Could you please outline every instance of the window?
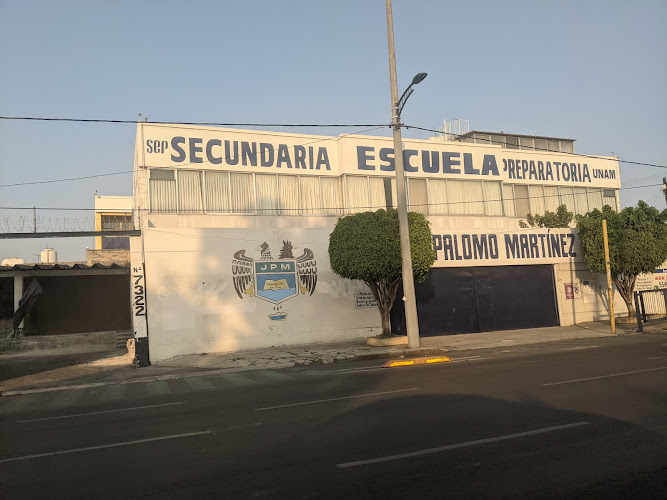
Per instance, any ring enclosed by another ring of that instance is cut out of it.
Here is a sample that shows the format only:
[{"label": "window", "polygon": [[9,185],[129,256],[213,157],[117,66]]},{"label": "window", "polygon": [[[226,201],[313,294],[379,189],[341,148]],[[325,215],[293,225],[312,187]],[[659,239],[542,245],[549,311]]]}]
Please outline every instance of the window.
[{"label": "window", "polygon": [[499,145],[503,147],[505,146],[505,138],[504,136],[500,136],[492,135],[491,138],[491,144],[495,145]]},{"label": "window", "polygon": [[558,187],[554,186],[544,186],[544,191],[545,211],[556,212],[559,205],[560,204],[559,199]]},{"label": "window", "polygon": [[206,172],[205,180],[206,182],[206,211],[210,213],[227,213],[231,212],[229,188],[230,190],[229,173],[225,172]]},{"label": "window", "polygon": [[534,148],[534,142],[533,138],[526,138],[522,137],[520,138],[519,139],[520,149],[524,149],[533,150]]},{"label": "window", "polygon": [[514,192],[513,185],[509,184],[503,184],[502,186],[504,207],[504,212],[506,216],[515,218],[516,214],[514,202]]},{"label": "window", "polygon": [[504,139],[506,139],[506,148],[509,149],[519,149],[518,142],[518,137],[514,137],[508,136]]},{"label": "window", "polygon": [[254,188],[252,174],[246,173],[230,173],[231,183],[231,208],[233,213],[245,213],[243,214],[255,213],[254,192]]},{"label": "window", "polygon": [[612,209],[616,211],[618,210],[617,206],[615,190],[611,189],[603,189],[603,205],[609,205]]},{"label": "window", "polygon": [[177,212],[177,200],[175,170],[150,169],[149,189],[150,195],[149,204],[151,212],[162,213]]},{"label": "window", "polygon": [[385,178],[379,177],[369,177],[370,198],[370,202],[371,208],[367,209],[373,211],[383,208],[386,209],[385,181]]},{"label": "window", "polygon": [[598,189],[587,189],[588,201],[588,207],[589,211],[596,209],[601,210],[603,206],[602,190]]},{"label": "window", "polygon": [[569,187],[560,187],[559,189],[561,201],[561,204],[564,204],[569,212],[576,214],[575,199],[574,200],[573,188]]},{"label": "window", "polygon": [[429,209],[431,214],[448,214],[447,191],[446,180],[429,179],[428,183]]},{"label": "window", "polygon": [[545,151],[548,149],[548,145],[547,140],[543,139],[534,139],[534,146],[535,150],[540,151]]},{"label": "window", "polygon": [[298,177],[285,175],[278,175],[279,193],[279,197],[280,215],[298,215],[300,206],[299,199],[299,181]]},{"label": "window", "polygon": [[480,181],[469,181],[447,180],[447,197],[449,201],[449,214],[484,214],[484,202],[482,184]]},{"label": "window", "polygon": [[503,216],[503,207],[500,182],[485,181],[483,185],[484,189],[485,209],[485,214],[493,216]]},{"label": "window", "polygon": [[586,188],[574,188],[574,194],[576,210],[575,213],[577,215],[584,215],[589,211],[588,206],[588,201],[587,197]]},{"label": "window", "polygon": [[479,134],[481,135],[476,135],[476,140],[475,142],[479,144],[490,145],[491,143],[491,138],[489,135],[485,135]]},{"label": "window", "polygon": [[428,215],[429,211],[427,193],[427,183],[425,179],[408,179],[408,210]]},{"label": "window", "polygon": [[255,177],[257,193],[257,213],[260,215],[274,215],[278,214],[279,202],[278,179],[276,175],[269,175],[259,174]]},{"label": "window", "polygon": [[101,231],[126,230],[131,230],[133,226],[132,225],[132,216],[129,214],[120,214],[116,215],[110,214],[104,214],[100,216],[101,220]]},{"label": "window", "polygon": [[323,177],[321,179],[322,203],[322,214],[335,214],[339,215],[343,213],[342,206],[341,189],[340,187],[341,183],[339,178]]},{"label": "window", "polygon": [[355,213],[365,211],[369,209],[369,199],[368,178],[359,176],[346,176],[346,207],[348,213]]},{"label": "window", "polygon": [[310,214],[317,215],[321,214],[321,198],[319,178],[317,177],[305,177],[300,177],[301,207],[301,214]]},{"label": "window", "polygon": [[563,141],[560,143],[561,151],[561,152],[570,153],[574,153],[574,144],[571,142],[567,141]]},{"label": "window", "polygon": [[530,213],[534,215],[540,215],[544,214],[545,210],[544,190],[542,186],[528,186],[529,199]]},{"label": "window", "polygon": [[530,206],[530,201],[529,197],[528,186],[522,185],[514,185],[514,189],[516,212],[516,217],[526,217],[529,212],[531,211]]},{"label": "window", "polygon": [[181,213],[203,213],[202,171],[178,170],[177,175],[179,211]]}]

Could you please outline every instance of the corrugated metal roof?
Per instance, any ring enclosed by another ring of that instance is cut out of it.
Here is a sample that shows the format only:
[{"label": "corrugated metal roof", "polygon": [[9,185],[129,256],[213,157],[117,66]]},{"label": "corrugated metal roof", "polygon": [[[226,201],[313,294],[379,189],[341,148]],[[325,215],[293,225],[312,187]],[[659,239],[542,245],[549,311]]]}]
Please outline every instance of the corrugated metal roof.
[{"label": "corrugated metal roof", "polygon": [[459,139],[469,136],[473,134],[480,134],[500,136],[517,137],[525,138],[542,139],[551,140],[568,141],[575,142],[577,139],[566,138],[562,138],[546,136],[532,135],[519,134],[500,132],[494,132],[484,131],[472,130],[458,136]]},{"label": "corrugated metal roof", "polygon": [[130,265],[122,265],[114,263],[107,265],[97,263],[90,266],[83,263],[65,264],[58,263],[54,264],[17,264],[13,266],[0,266],[0,272],[7,271],[28,271],[73,270],[102,269],[129,269]]}]

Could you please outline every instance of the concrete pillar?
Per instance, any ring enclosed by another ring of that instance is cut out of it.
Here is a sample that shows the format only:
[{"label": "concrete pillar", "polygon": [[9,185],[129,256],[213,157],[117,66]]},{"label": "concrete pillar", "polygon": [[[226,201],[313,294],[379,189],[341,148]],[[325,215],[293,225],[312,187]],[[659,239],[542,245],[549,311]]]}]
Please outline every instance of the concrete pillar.
[{"label": "concrete pillar", "polygon": [[[18,311],[19,302],[22,297],[23,293],[23,284],[24,280],[23,276],[14,276],[14,312]],[[23,327],[25,321],[22,321],[19,327]]]}]

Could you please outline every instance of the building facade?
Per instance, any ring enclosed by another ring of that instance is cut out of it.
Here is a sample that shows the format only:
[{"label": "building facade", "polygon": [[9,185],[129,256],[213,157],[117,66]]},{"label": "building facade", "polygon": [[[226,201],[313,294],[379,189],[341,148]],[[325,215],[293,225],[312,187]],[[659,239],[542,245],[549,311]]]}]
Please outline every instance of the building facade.
[{"label": "building facade", "polygon": [[[394,156],[392,138],[353,135],[334,137],[189,126],[140,123],[137,128],[134,181],[134,218],[143,235],[131,240],[133,316],[138,347],[150,344],[150,358],[154,361],[188,353],[233,351],[278,345],[344,340],[380,333],[380,318],[365,284],[341,279],[331,272],[328,260],[328,237],[339,216],[395,205]],[[427,283],[417,289],[422,334],[435,335],[581,322],[609,316],[604,297],[606,281],[590,273],[581,258],[575,229],[519,229],[519,220],[529,213],[545,213],[562,203],[577,214],[607,205],[618,207],[619,172],[617,158],[573,154],[572,140],[558,138],[558,150],[549,152],[549,138],[517,135],[517,144],[530,138],[532,148],[514,148],[506,133],[502,143],[486,141],[403,140],[409,210],[425,213],[431,224],[436,260]],[[395,330],[401,330],[399,310],[395,311]]]}]

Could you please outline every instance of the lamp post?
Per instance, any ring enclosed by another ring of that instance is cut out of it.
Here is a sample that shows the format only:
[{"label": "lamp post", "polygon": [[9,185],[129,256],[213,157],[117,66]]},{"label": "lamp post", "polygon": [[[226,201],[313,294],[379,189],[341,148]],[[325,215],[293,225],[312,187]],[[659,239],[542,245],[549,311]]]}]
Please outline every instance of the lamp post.
[{"label": "lamp post", "polygon": [[398,92],[396,71],[391,0],[386,0],[389,60],[392,110],[392,123],[394,144],[395,170],[397,193],[397,203],[402,264],[403,297],[406,321],[406,326],[409,348],[420,348],[420,341],[410,244],[403,158],[400,115],[407,100],[413,92],[412,87],[422,81],[428,74],[419,72],[413,79],[410,85],[398,99]]}]

